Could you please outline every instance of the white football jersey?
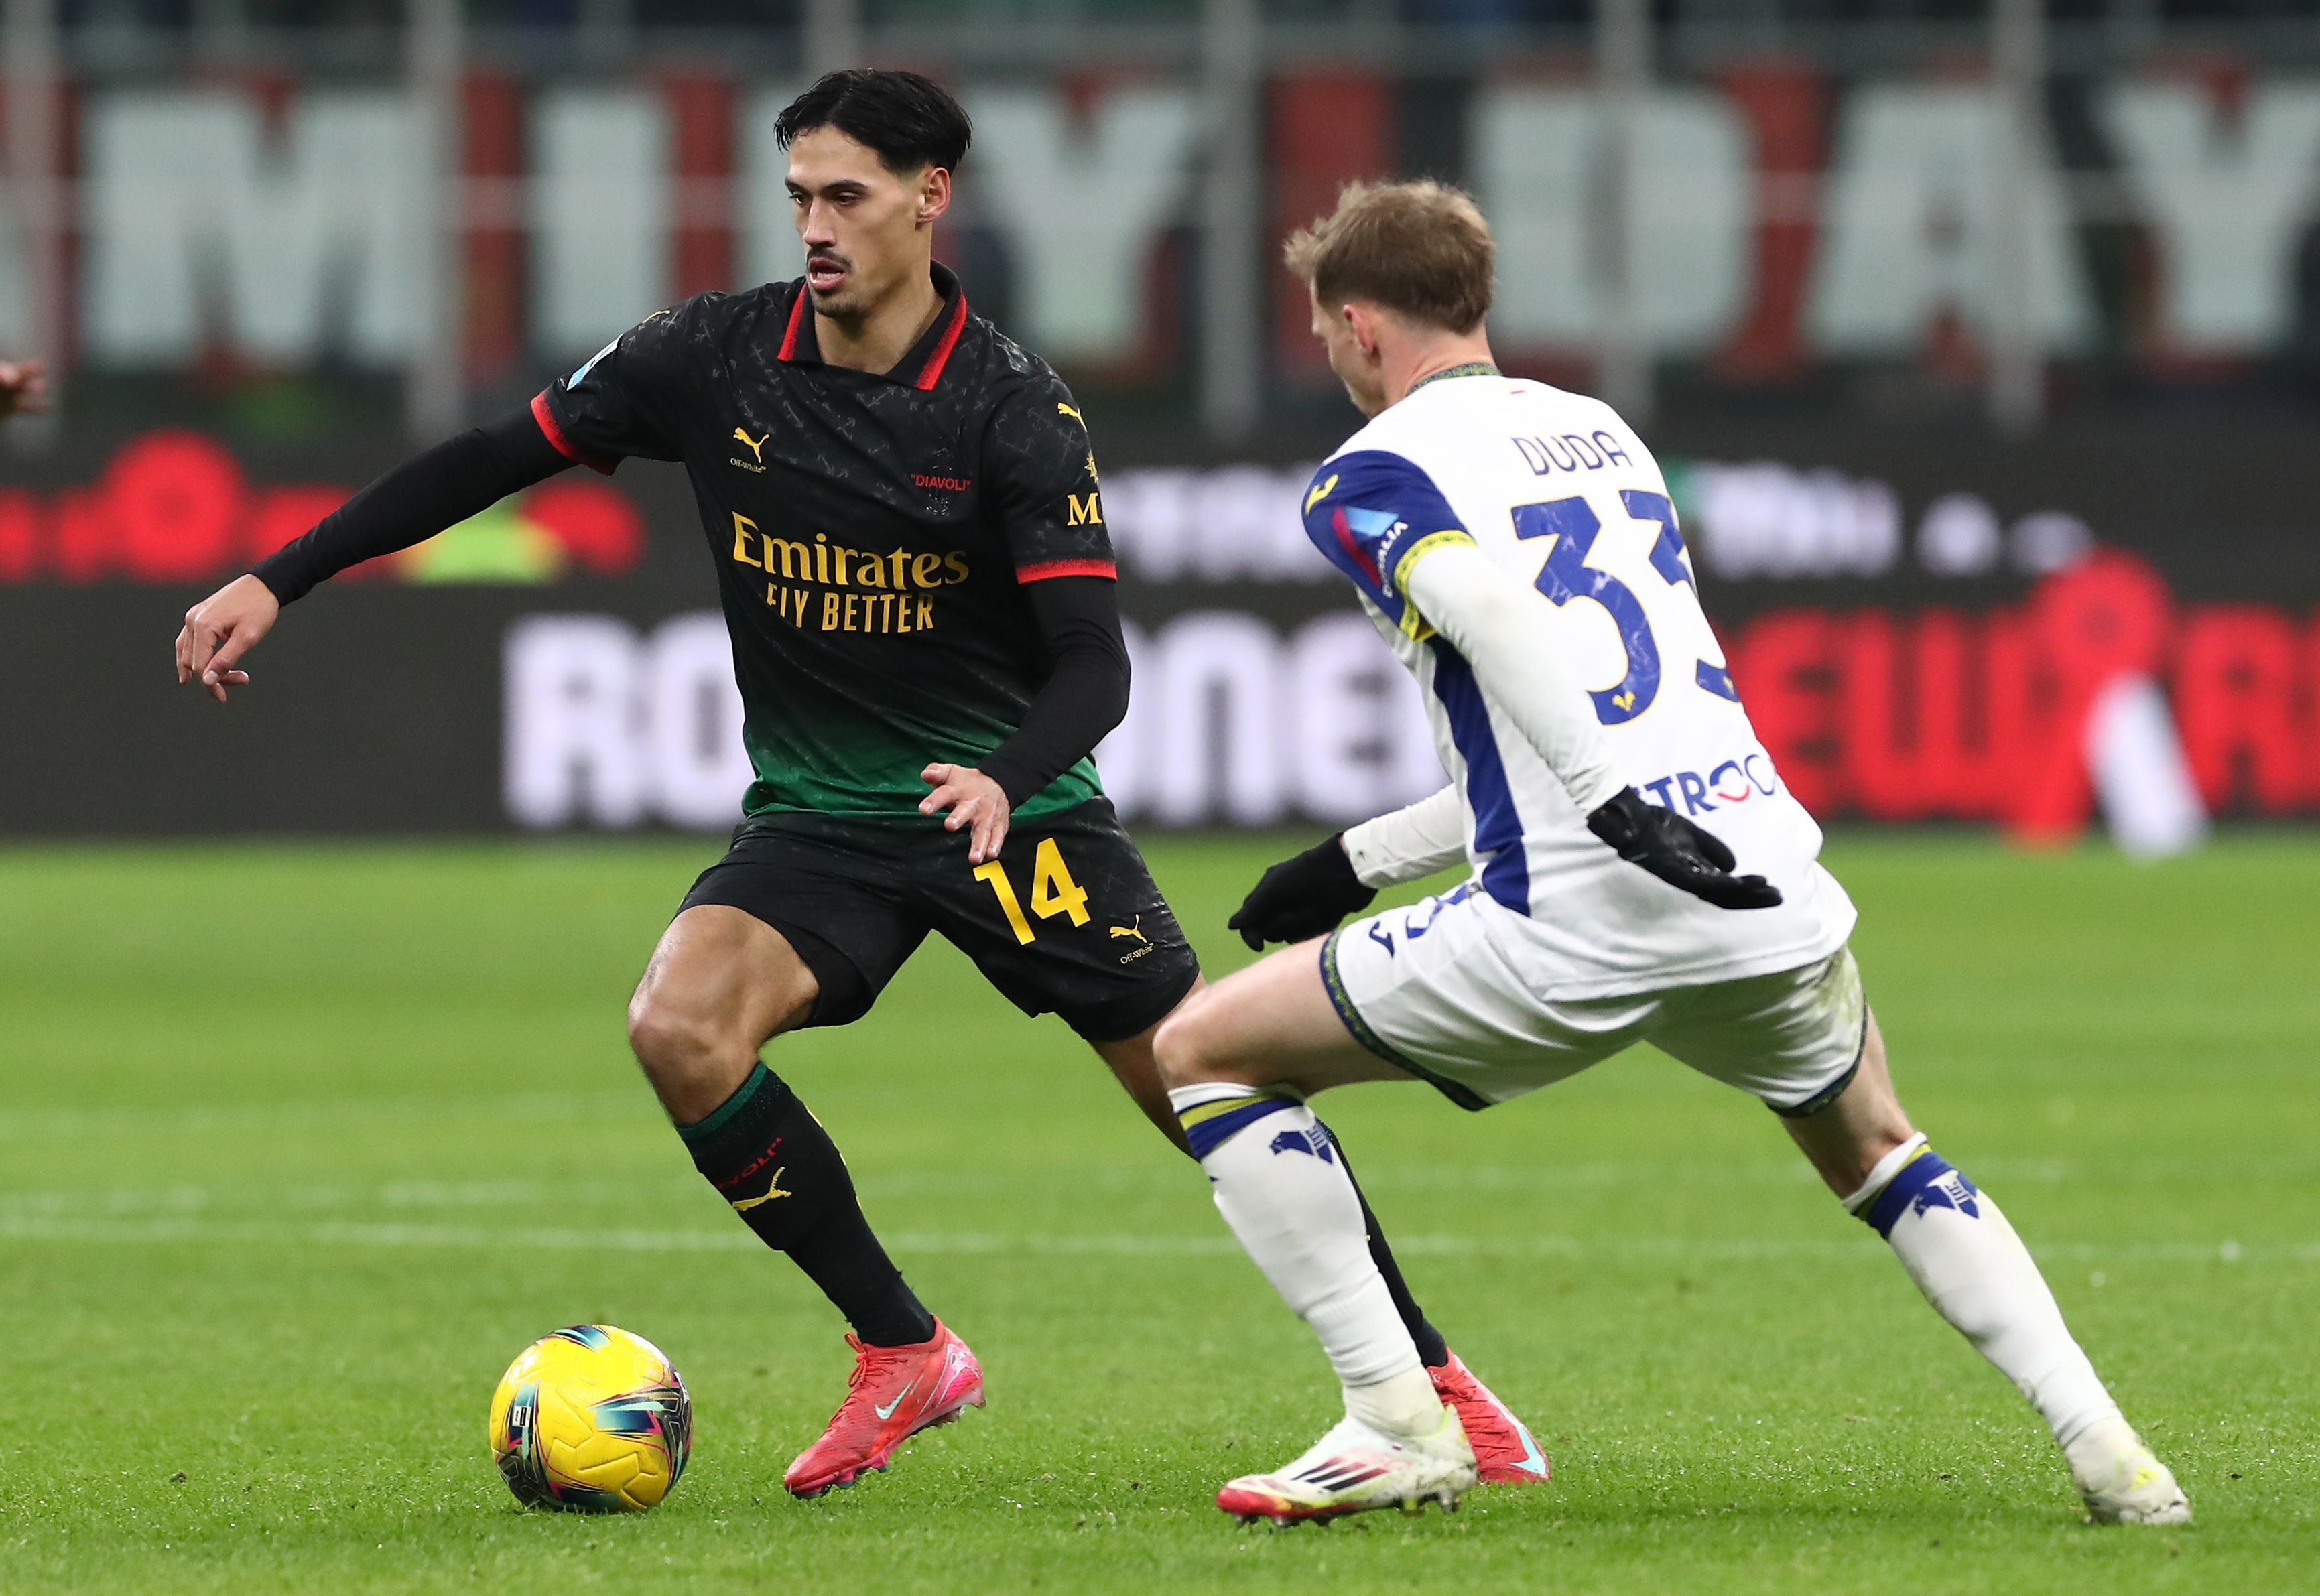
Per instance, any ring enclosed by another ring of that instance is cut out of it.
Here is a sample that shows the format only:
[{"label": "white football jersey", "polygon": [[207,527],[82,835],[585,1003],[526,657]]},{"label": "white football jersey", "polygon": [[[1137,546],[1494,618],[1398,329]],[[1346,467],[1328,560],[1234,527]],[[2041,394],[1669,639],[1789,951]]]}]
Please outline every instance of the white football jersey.
[{"label": "white football jersey", "polygon": [[[1607,404],[1536,382],[1478,374],[1428,381],[1369,424],[1318,469],[1302,505],[1308,535],[1359,588],[1365,609],[1419,685],[1439,755],[1464,801],[1467,854],[1482,893],[1529,922],[1521,942],[1536,952],[1522,979],[1544,999],[1608,996],[1767,974],[1827,957],[1844,945],[1856,916],[1849,899],[1817,861],[1822,832],[1785,785],[1753,729],[1698,598],[1695,576],[1660,469],[1639,439]],[[1718,835],[1737,857],[1736,873],[1763,875],[1785,894],[1780,907],[1741,912],[1717,908],[1657,881],[1596,839],[1554,772],[1475,680],[1471,666],[1406,600],[1402,582],[1433,548],[1467,540],[1549,602],[1536,608],[1571,676],[1587,691],[1619,773],[1641,793]]]}]

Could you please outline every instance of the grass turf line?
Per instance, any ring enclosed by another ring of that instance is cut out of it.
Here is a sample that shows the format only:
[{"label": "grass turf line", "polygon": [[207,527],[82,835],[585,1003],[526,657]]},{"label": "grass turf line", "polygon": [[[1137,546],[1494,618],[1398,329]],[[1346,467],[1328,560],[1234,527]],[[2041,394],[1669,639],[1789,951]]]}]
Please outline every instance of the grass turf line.
[{"label": "grass turf line", "polygon": [[[2102,1371],[2184,1480],[2200,1519],[2188,1533],[2087,1530],[2044,1429],[1822,1192],[1763,1111],[1647,1052],[1481,1117],[1409,1086],[1337,1093],[1328,1109],[1423,1298],[1472,1365],[1536,1425],[1557,1464],[1552,1487],[1482,1492],[1456,1519],[1375,1516],[1322,1531],[1239,1533],[1210,1505],[1222,1478],[1292,1455],[1333,1416],[1327,1365],[1223,1232],[1195,1169],[1161,1144],[1059,1023],[1024,1021],[946,948],[929,947],[862,1025],[782,1041],[769,1056],[835,1132],[911,1279],[984,1357],[993,1406],[915,1443],[893,1473],[816,1504],[788,1501],[777,1476],[835,1404],[847,1366],[836,1317],[783,1262],[763,1256],[692,1173],[624,1054],[621,1000],[707,845],[63,848],[0,852],[0,1316],[20,1397],[0,1449],[0,1591],[515,1591],[1386,1590],[1465,1582],[1567,1591],[2312,1589],[2316,1405],[2309,1375],[2320,1295],[2320,1094],[2310,1079],[2320,844],[2273,836],[2148,868],[2096,851],[2026,858],[1969,839],[1838,840],[1830,860],[1864,910],[1857,946],[1910,1108],[1941,1148],[2007,1204]],[[634,1328],[671,1352],[696,1392],[694,1466],[664,1509],[618,1521],[519,1512],[485,1457],[483,1405],[504,1362],[547,1328],[596,1318]],[[1245,957],[1220,923],[1276,842],[1156,841],[1154,866],[1215,969]]]}]

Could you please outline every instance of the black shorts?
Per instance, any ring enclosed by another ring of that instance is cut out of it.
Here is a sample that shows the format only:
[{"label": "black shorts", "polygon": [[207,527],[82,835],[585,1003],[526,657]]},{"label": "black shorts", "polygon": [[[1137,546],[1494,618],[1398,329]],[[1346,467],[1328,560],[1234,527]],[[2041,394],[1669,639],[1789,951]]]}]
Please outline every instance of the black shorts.
[{"label": "black shorts", "polygon": [[788,812],[756,816],[737,828],[729,854],[698,878],[680,909],[715,903],[739,908],[781,931],[817,977],[820,989],[809,1025],[845,1025],[861,1017],[930,930],[965,953],[998,991],[1029,1015],[1053,1011],[1089,1041],[1121,1040],[1154,1025],[1181,1002],[1199,977],[1197,959],[1108,800],[1099,797],[1064,812],[1011,825],[999,859],[976,867],[968,862],[969,836],[930,822]]}]

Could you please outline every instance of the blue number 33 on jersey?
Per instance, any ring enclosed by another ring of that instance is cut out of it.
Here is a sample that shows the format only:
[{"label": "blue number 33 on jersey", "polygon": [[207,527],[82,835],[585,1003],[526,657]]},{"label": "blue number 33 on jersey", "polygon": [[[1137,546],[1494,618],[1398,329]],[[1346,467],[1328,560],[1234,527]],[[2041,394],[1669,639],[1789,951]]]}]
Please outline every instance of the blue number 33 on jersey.
[{"label": "blue number 33 on jersey", "polygon": [[[1626,671],[1614,687],[1589,691],[1599,719],[1605,725],[1618,725],[1641,716],[1656,699],[1663,682],[1660,652],[1646,615],[1635,592],[1615,576],[1587,563],[1604,525],[1583,496],[1513,507],[1513,523],[1518,539],[1554,538],[1535,586],[1558,608],[1580,598],[1597,603],[1609,614],[1618,630],[1626,654]],[[1693,584],[1672,502],[1663,494],[1628,489],[1618,495],[1628,514],[1637,521],[1656,522],[1660,530],[1648,558],[1654,568],[1668,584]],[[1697,686],[1737,703],[1738,693],[1726,669],[1705,660],[1697,660],[1692,673]]]}]

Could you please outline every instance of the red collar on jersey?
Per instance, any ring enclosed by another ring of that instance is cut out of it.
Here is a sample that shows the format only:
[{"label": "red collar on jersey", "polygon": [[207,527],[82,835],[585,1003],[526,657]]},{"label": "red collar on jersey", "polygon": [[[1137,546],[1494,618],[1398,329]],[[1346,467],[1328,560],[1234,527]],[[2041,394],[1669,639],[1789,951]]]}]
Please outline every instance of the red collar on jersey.
[{"label": "red collar on jersey", "polygon": [[[892,369],[880,375],[923,392],[934,389],[964,331],[969,313],[966,297],[954,273],[938,262],[930,265],[931,281],[946,304],[926,332]],[[787,363],[820,364],[814,318],[810,313],[811,295],[802,279],[799,279],[777,358]]]}]

